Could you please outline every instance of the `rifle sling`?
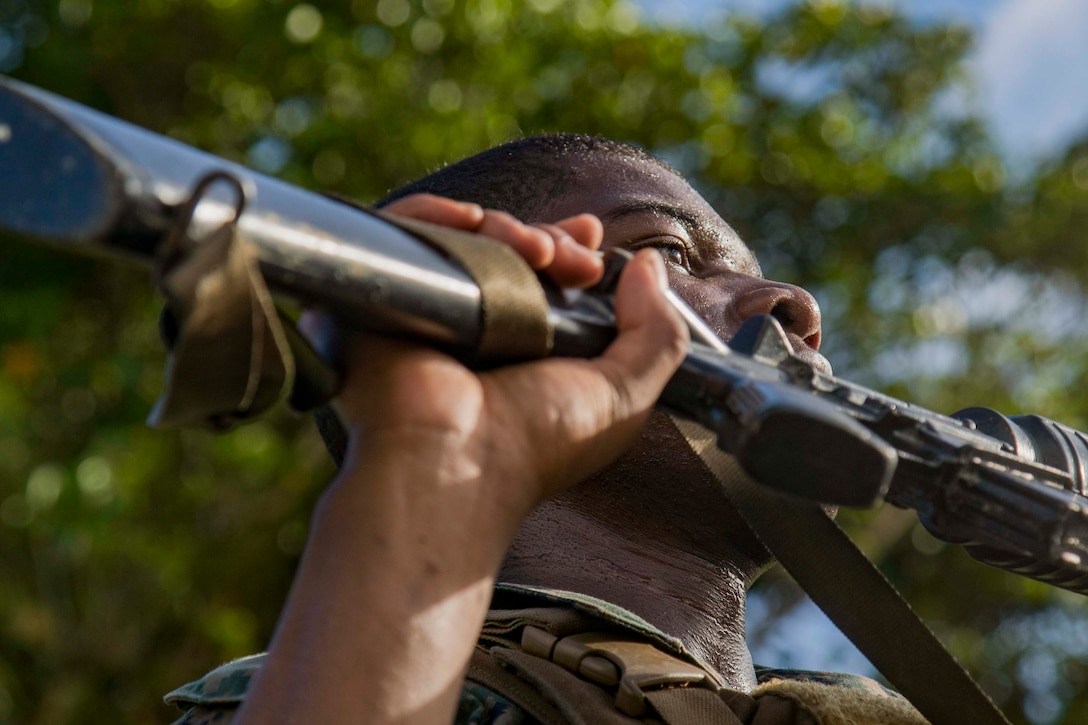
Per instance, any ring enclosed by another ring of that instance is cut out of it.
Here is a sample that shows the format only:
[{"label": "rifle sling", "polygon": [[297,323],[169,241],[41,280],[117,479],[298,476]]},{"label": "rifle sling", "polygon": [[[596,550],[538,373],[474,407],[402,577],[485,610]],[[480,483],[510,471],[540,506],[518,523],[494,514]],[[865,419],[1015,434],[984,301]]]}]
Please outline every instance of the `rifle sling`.
[{"label": "rifle sling", "polygon": [[[185,215],[175,230],[175,253],[161,257],[157,269],[157,287],[166,299],[163,317],[169,353],[163,393],[149,417],[148,425],[158,428],[174,426],[206,427],[221,431],[265,413],[288,393],[296,372],[294,351],[301,348],[289,336],[258,267],[252,247],[240,234],[237,226],[232,220],[197,243],[187,236],[188,219]],[[203,187],[195,193],[188,212],[199,198]]]},{"label": "rifle sling", "polygon": [[477,235],[433,224],[368,209],[363,209],[410,233],[425,243],[440,250],[461,264],[480,289],[481,301],[481,333],[472,359],[474,363],[486,366],[544,357],[551,353],[553,342],[553,331],[549,323],[549,305],[544,291],[535,273],[519,254],[506,245]]},{"label": "rifle sling", "polygon": [[699,457],[719,481],[724,492],[763,543],[818,606],[898,690],[934,725],[1010,725],[1007,719],[915,613],[898,592],[839,527],[817,504],[783,496],[755,482],[743,471],[735,458],[718,449],[712,433],[697,424],[673,418],[674,423]]}]

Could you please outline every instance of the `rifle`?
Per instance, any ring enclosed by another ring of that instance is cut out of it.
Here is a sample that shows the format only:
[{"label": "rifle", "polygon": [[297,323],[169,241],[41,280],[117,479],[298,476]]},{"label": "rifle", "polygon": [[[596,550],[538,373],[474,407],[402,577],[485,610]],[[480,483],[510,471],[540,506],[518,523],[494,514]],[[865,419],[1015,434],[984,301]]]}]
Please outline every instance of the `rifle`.
[{"label": "rifle", "polygon": [[[936,537],[964,546],[976,559],[1074,591],[1088,593],[1088,497],[1084,496],[1088,443],[1083,433],[1035,415],[1006,417],[988,409],[972,408],[947,417],[824,373],[795,355],[778,322],[769,316],[749,320],[726,347],[680,299],[672,297],[692,331],[691,350],[660,398],[660,405],[715,432],[719,445],[759,482],[791,495],[832,504],[867,507],[880,500],[914,511]],[[370,330],[416,337],[468,360],[482,334],[481,289],[458,263],[402,228],[352,206],[272,179],[24,84],[0,78],[0,229],[74,250],[125,257],[149,265],[162,261],[164,247],[182,224],[193,234],[234,223],[250,242],[259,273],[273,294],[335,313],[338,319]],[[615,258],[602,284],[586,292],[546,290],[547,322],[554,335],[553,355],[590,356],[601,352],[616,334],[609,291],[623,258]]]}]

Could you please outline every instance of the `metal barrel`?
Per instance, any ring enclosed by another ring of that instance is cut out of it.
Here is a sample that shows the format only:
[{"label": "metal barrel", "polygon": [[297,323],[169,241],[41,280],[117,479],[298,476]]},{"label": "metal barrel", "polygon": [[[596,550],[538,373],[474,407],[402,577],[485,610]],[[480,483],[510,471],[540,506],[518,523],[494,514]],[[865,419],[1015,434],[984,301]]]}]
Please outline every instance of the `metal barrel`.
[{"label": "metal barrel", "polygon": [[[238,221],[241,233],[254,244],[262,273],[273,292],[286,294],[302,303],[334,311],[344,321],[367,329],[411,335],[453,349],[471,349],[480,334],[480,294],[477,286],[460,266],[405,232],[344,203],[292,186],[17,81],[0,77],[0,231],[88,252],[128,257],[150,265],[200,179],[215,171],[229,174],[245,191],[245,212]],[[193,212],[192,228],[196,235],[233,217],[237,200],[229,184],[213,184]]]}]

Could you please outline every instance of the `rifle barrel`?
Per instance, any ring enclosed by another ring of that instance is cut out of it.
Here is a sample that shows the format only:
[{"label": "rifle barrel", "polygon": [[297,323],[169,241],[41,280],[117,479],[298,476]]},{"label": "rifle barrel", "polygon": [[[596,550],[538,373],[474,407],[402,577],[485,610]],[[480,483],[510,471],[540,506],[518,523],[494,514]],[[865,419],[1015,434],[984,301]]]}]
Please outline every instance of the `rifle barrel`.
[{"label": "rifle barrel", "polygon": [[[254,244],[260,267],[270,288],[309,305],[335,311],[340,318],[368,329],[412,335],[452,349],[472,348],[480,333],[480,296],[478,287],[459,265],[405,232],[344,203],[300,189],[17,81],[0,77],[0,230],[92,253],[126,257],[150,265],[199,180],[212,172],[227,172],[245,191],[246,210],[239,220],[239,231]],[[194,211],[191,230],[198,235],[232,218],[237,201],[225,184],[213,185]]]}]

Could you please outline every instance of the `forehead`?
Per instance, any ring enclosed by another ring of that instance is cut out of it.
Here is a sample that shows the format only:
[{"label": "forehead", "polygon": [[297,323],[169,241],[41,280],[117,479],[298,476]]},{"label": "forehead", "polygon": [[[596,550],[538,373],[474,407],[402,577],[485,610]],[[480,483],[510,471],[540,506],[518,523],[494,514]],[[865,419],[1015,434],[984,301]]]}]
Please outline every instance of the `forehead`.
[{"label": "forehead", "polygon": [[593,213],[601,219],[605,227],[605,246],[622,245],[646,236],[681,230],[695,243],[730,259],[738,271],[760,275],[759,265],[751,251],[735,231],[685,179],[649,159],[599,154],[591,157],[571,159],[574,182],[557,200],[545,206],[542,215],[544,221],[554,221],[580,213]]}]

